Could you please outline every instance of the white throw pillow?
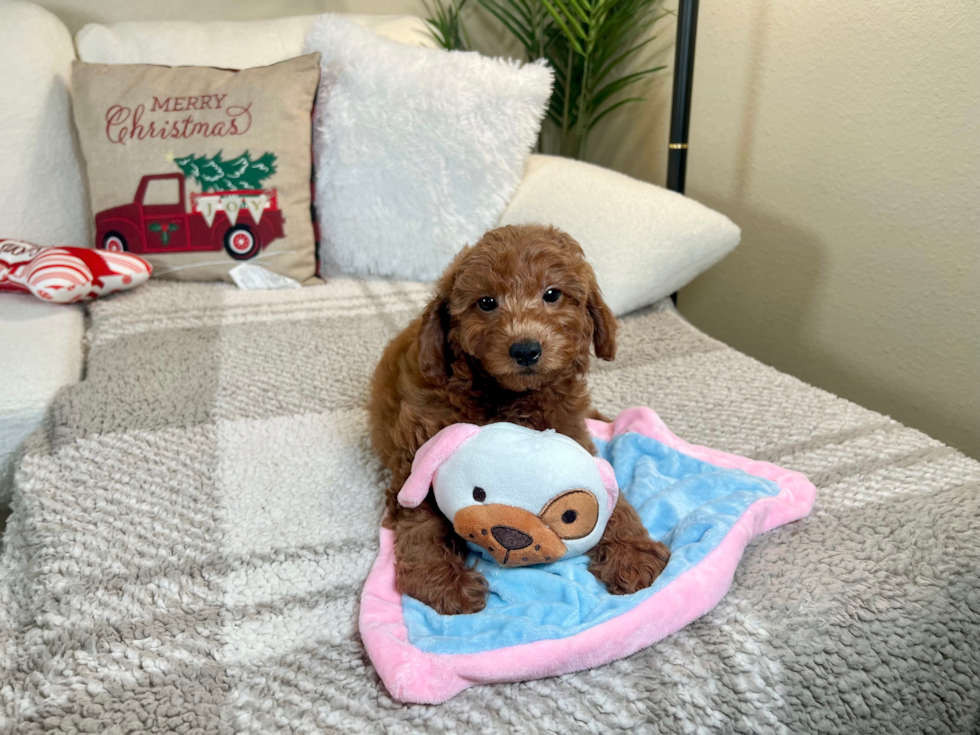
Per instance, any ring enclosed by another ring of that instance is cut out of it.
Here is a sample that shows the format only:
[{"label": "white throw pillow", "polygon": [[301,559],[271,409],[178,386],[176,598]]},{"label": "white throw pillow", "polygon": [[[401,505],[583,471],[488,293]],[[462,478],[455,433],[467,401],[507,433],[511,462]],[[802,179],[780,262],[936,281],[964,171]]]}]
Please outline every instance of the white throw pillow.
[{"label": "white throw pillow", "polygon": [[321,269],[326,275],[341,270],[362,275],[380,275],[406,279],[435,280],[456,252],[494,226],[519,184],[525,160],[538,135],[552,83],[552,71],[543,64],[522,65],[512,60],[486,58],[477,54],[407,47],[381,39],[335,15],[326,15],[316,22],[305,49],[322,53],[323,74],[315,112],[314,163],[316,174],[316,201],[321,237]]},{"label": "white throw pillow", "polygon": [[0,237],[23,239],[45,245],[91,247],[89,210],[71,114],[69,88],[74,50],[68,30],[54,15],[34,5],[20,2],[0,2],[0,159],[3,163],[0,190]]},{"label": "white throw pillow", "polygon": [[[126,22],[108,25],[88,24],[78,32],[75,38],[80,60],[91,63],[147,63],[173,66],[190,65],[240,69],[269,65],[302,55],[305,38],[318,16],[309,15],[264,20],[195,22],[191,21]],[[423,19],[413,16],[400,16],[345,15],[347,19],[370,30],[379,36],[408,45],[436,47]]]},{"label": "white throw pillow", "polygon": [[568,159],[539,155],[529,157],[522,183],[499,221],[500,225],[538,223],[554,225],[566,231],[580,243],[594,268],[605,299],[616,315],[620,315],[653,303],[681,288],[736,247],[740,238],[740,229],[726,217],[685,196],[604,168]]}]

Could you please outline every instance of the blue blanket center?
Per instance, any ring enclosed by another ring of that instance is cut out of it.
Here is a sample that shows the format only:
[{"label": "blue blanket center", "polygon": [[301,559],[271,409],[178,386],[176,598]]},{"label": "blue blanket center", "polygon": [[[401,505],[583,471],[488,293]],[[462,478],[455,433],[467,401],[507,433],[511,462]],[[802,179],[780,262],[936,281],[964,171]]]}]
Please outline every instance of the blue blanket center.
[{"label": "blue blanket center", "polygon": [[652,587],[631,595],[613,596],[588,572],[588,556],[580,556],[545,565],[504,569],[474,550],[468,559],[488,580],[490,592],[485,610],[475,614],[443,616],[411,597],[401,597],[410,642],[423,651],[445,654],[482,652],[534,641],[568,637],[627,612],[703,560],[717,546],[753,501],[779,494],[779,486],[740,470],[724,469],[691,457],[638,433],[625,433],[608,442],[595,441],[600,453],[613,465],[622,494],[636,508],[652,538],[662,541],[672,551],[668,566]]}]

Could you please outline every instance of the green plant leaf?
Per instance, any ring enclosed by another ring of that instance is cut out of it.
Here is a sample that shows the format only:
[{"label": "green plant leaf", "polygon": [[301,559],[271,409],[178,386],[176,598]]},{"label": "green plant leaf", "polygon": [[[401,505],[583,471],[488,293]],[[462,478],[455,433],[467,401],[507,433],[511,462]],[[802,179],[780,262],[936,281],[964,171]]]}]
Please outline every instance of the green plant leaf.
[{"label": "green plant leaf", "polygon": [[591,131],[597,124],[600,120],[613,111],[629,103],[642,101],[646,98],[640,97],[632,97],[624,99],[612,104],[593,117],[590,122],[588,128]]},{"label": "green plant leaf", "polygon": [[[642,98],[634,95],[618,100],[617,95],[664,67],[660,66],[631,71],[629,67],[641,57],[655,37],[650,35],[651,27],[669,13],[662,11],[662,0],[478,0],[480,6],[498,20],[523,47],[528,59],[546,58],[554,72],[554,87],[546,109],[547,123],[561,131],[557,143],[563,155],[582,156],[587,144],[589,133],[600,120],[625,106]],[[448,4],[451,0],[424,0],[428,2]]]},{"label": "green plant leaf", "polygon": [[626,51],[598,66],[596,73],[597,82],[603,79],[630,56],[634,54],[656,39],[655,35],[633,46]]},{"label": "green plant leaf", "polygon": [[597,47],[595,55],[597,66],[601,66],[603,61],[613,57],[624,49],[632,46],[644,35],[649,27],[649,23],[637,22],[631,23],[617,16],[608,20],[602,27],[597,30]]},{"label": "green plant leaf", "polygon": [[569,3],[576,12],[583,23],[590,24],[594,20],[590,14],[589,9],[585,8],[579,0],[569,0]]},{"label": "green plant leaf", "polygon": [[468,37],[460,17],[462,9],[468,0],[450,0],[448,5],[443,4],[444,0],[421,0],[428,16],[425,20],[430,27],[430,34],[442,48],[449,50],[467,50],[469,46]]},{"label": "green plant leaf", "polygon": [[518,40],[527,52],[532,47],[533,40],[527,28],[521,28],[521,21],[503,7],[502,3],[493,2],[493,0],[479,0],[482,7],[483,7],[501,22]]},{"label": "green plant leaf", "polygon": [[509,5],[513,8],[515,13],[530,27],[533,22],[533,11],[530,5],[526,2],[522,2],[522,0],[510,0]]},{"label": "green plant leaf", "polygon": [[564,32],[564,36],[577,53],[584,55],[585,52],[579,42],[579,38],[583,35],[581,31],[581,27],[577,26],[577,32],[572,31],[565,19],[568,18],[574,26],[574,21],[567,15],[558,11],[552,3],[558,3],[562,0],[541,0],[544,5],[548,9],[555,21]]},{"label": "green plant leaf", "polygon": [[592,108],[597,109],[610,97],[628,86],[637,82],[655,72],[666,67],[660,66],[632,73],[624,76],[606,85],[599,90],[595,92],[592,98]]}]

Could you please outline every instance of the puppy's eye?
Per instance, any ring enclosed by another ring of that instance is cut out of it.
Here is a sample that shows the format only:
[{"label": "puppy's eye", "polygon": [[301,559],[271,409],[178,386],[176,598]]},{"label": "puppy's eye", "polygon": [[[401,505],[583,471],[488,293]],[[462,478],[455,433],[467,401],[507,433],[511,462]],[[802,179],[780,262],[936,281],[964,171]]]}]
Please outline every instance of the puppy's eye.
[{"label": "puppy's eye", "polygon": [[486,493],[484,489],[480,487],[474,487],[472,495],[477,502],[481,502],[485,501],[486,497]]},{"label": "puppy's eye", "polygon": [[562,294],[560,290],[554,288],[550,288],[543,294],[543,299],[545,302],[552,303],[558,301]]},{"label": "puppy's eye", "polygon": [[497,308],[497,303],[495,299],[491,297],[483,297],[477,302],[480,309],[485,312],[491,312]]}]

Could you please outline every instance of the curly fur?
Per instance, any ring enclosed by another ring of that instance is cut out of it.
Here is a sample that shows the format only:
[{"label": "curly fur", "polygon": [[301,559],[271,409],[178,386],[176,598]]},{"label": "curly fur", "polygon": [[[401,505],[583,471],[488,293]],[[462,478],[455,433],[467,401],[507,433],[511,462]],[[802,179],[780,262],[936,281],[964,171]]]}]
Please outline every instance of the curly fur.
[{"label": "curly fur", "polygon": [[[386,496],[387,523],[396,533],[397,580],[401,590],[445,614],[476,612],[485,605],[486,581],[464,563],[465,546],[429,499],[415,510],[400,507],[396,496],[411,472],[411,463],[418,448],[445,426],[463,421],[480,425],[504,420],[540,430],[553,428],[595,453],[584,419],[592,413],[586,378],[592,348],[600,359],[613,360],[616,352],[616,320],[604,300],[580,246],[568,234],[549,226],[509,226],[489,231],[477,244],[460,251],[437,283],[434,296],[421,315],[388,345],[373,377],[370,410],[373,447],[393,476]],[[661,572],[669,555],[665,547],[649,538],[634,509],[621,498],[599,544],[592,550],[590,570],[615,594],[626,594],[650,585]],[[537,340],[543,349],[539,362],[531,367],[521,367],[510,355],[510,345],[523,340]],[[489,313],[478,308],[481,297],[494,297],[498,307]],[[562,293],[553,304],[542,299],[548,288]]]}]

